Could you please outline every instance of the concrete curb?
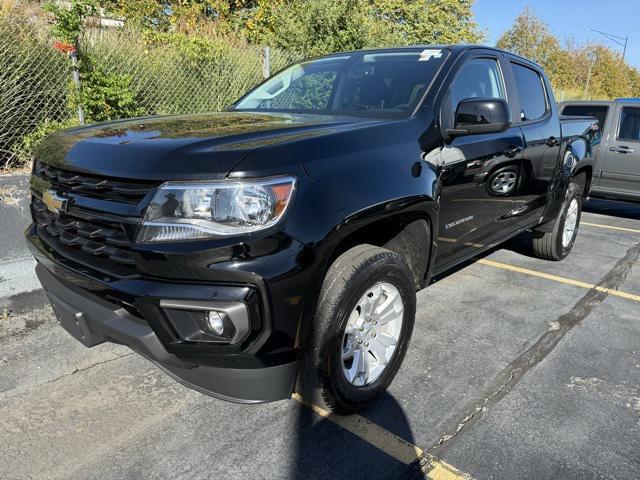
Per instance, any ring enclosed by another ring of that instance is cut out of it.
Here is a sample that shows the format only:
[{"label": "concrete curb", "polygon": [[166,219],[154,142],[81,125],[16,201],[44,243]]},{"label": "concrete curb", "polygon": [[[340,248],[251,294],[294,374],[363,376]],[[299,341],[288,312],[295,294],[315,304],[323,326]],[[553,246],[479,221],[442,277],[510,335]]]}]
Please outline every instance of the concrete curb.
[{"label": "concrete curb", "polygon": [[41,288],[34,271],[35,263],[27,247],[22,234],[30,222],[29,201],[29,174],[24,174],[0,175],[0,304],[4,305],[7,298]]}]

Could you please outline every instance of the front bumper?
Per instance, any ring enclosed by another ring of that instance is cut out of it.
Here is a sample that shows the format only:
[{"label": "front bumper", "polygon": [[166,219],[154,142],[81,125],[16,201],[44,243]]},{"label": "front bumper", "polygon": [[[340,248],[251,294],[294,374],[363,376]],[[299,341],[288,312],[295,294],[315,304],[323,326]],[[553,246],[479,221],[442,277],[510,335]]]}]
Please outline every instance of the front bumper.
[{"label": "front bumper", "polygon": [[50,300],[55,313],[61,325],[75,338],[89,348],[107,341],[123,344],[152,361],[180,383],[203,393],[226,400],[247,403],[267,402],[290,397],[295,385],[298,365],[296,361],[260,368],[235,368],[206,365],[181,358],[169,352],[149,324],[114,303],[111,303],[84,290],[70,287],[51,273],[43,264],[39,263],[36,268],[37,275]]}]

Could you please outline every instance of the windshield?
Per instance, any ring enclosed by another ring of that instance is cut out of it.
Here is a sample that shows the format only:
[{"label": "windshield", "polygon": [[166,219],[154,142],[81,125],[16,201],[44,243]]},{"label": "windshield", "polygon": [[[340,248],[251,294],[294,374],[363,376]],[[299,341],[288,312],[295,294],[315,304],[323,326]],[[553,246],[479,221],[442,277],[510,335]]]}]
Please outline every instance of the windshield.
[{"label": "windshield", "polygon": [[422,97],[446,57],[446,50],[426,48],[395,51],[363,52],[326,57],[297,64],[290,66],[244,96],[235,106],[234,110],[252,110],[280,112],[334,114],[356,114],[376,116],[404,116],[413,110]]}]

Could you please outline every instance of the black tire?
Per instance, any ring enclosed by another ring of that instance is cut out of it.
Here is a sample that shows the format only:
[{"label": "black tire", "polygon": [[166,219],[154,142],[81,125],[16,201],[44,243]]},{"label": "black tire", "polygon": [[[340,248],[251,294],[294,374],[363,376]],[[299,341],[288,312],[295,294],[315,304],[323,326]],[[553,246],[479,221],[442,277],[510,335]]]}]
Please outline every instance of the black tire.
[{"label": "black tire", "polygon": [[517,191],[520,180],[520,166],[513,164],[500,168],[499,168],[490,174],[486,182],[486,188],[488,193],[493,196],[497,196],[501,197],[513,195]]},{"label": "black tire", "polygon": [[[558,261],[564,259],[570,252],[575,242],[579,228],[582,210],[583,196],[583,192],[586,178],[583,174],[579,174],[571,179],[561,210],[553,225],[552,230],[548,232],[534,229],[533,234],[533,252],[536,257],[547,260]],[[573,236],[567,245],[563,245],[563,234],[569,208],[575,198],[577,202],[577,217],[576,224]]]},{"label": "black tire", "polygon": [[[313,324],[301,363],[297,390],[305,399],[336,413],[352,413],[366,407],[387,389],[397,372],[404,358],[412,332],[415,318],[416,292],[413,277],[407,265],[400,255],[385,249],[369,245],[359,245],[347,251],[337,258],[326,274],[319,297]],[[349,316],[367,289],[382,281],[391,283],[400,293],[404,309],[401,328],[395,351],[377,380],[364,386],[354,386],[344,377],[342,359],[343,337]]]}]

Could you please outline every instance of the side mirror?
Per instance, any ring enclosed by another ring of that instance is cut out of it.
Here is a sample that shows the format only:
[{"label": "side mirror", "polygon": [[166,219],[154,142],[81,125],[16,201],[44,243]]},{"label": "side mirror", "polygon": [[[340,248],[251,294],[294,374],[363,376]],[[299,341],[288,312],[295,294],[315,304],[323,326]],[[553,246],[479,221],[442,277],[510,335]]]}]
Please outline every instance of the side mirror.
[{"label": "side mirror", "polygon": [[452,137],[464,135],[476,134],[499,133],[507,130],[511,125],[508,106],[505,100],[501,99],[483,99],[470,98],[461,101],[458,105],[456,110],[454,128],[447,130],[447,134]]}]

